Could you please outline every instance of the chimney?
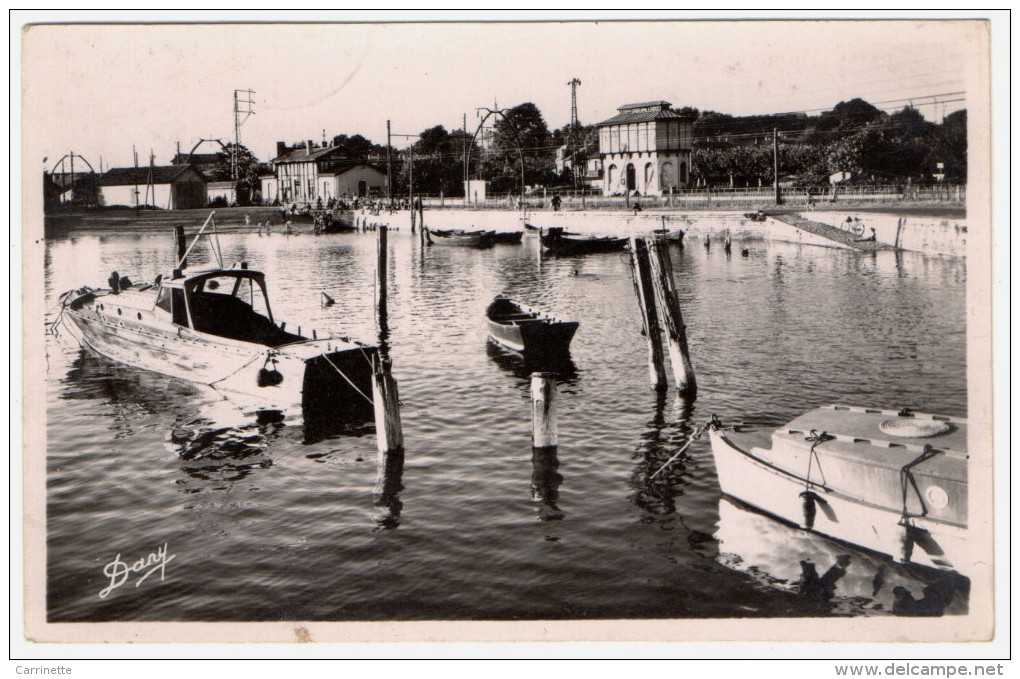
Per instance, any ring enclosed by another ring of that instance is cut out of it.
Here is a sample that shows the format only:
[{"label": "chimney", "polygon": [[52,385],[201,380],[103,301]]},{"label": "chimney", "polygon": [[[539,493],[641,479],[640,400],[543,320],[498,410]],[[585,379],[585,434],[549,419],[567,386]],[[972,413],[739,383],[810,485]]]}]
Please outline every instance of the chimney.
[{"label": "chimney", "polygon": [[311,155],[312,151],[312,149],[314,145],[312,140],[306,140],[306,151],[308,155]]},{"label": "chimney", "polygon": [[277,141],[276,146],[276,157],[280,157],[284,155],[287,151],[287,146],[286,142],[282,141]]}]

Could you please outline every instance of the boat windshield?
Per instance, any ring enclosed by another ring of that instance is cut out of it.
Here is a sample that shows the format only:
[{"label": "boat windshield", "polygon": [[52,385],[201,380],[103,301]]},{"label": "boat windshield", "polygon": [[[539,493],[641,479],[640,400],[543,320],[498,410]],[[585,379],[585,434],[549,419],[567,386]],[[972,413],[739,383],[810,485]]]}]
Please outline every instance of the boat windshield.
[{"label": "boat windshield", "polygon": [[262,273],[239,270],[217,272],[194,278],[185,283],[192,328],[197,331],[237,340],[275,346],[301,340],[299,336],[283,331],[274,324]]}]

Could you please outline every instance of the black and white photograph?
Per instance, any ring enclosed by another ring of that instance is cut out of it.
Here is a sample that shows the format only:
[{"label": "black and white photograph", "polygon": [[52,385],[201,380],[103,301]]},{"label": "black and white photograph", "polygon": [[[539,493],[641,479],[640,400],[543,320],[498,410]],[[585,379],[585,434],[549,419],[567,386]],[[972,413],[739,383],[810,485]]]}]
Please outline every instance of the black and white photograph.
[{"label": "black and white photograph", "polygon": [[35,642],[611,641],[989,642],[995,634],[995,461],[993,452],[989,22],[965,19],[493,21],[287,20],[205,22],[182,15],[157,21],[36,21],[20,26],[21,180],[20,248],[23,385],[23,493],[25,639]]}]

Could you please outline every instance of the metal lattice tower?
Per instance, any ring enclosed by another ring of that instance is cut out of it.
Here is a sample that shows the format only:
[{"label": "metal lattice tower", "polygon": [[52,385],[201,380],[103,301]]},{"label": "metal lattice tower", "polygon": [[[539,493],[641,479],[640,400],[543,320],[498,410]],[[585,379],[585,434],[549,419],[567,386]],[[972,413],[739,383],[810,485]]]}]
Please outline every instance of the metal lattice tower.
[{"label": "metal lattice tower", "polygon": [[[234,120],[235,134],[234,145],[231,151],[231,161],[232,179],[236,183],[238,179],[238,166],[237,149],[240,144],[240,128],[250,115],[255,113],[253,109],[254,103],[253,96],[255,91],[250,89],[244,90],[238,90],[234,89]],[[243,113],[244,117],[240,117]]]},{"label": "metal lattice tower", "polygon": [[577,88],[582,82],[576,77],[567,83],[571,87],[572,95],[570,138],[571,154],[571,172],[576,185],[576,143],[575,136],[576,130],[579,124],[577,112]]}]

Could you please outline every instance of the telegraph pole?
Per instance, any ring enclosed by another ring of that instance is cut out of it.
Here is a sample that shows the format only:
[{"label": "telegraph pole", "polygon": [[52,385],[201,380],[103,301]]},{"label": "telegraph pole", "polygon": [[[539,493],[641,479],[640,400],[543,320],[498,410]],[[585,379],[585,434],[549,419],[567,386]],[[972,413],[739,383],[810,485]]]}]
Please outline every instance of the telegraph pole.
[{"label": "telegraph pole", "polygon": [[391,121],[388,119],[386,123],[387,133],[387,199],[392,201],[392,169],[391,146]]},{"label": "telegraph pole", "polygon": [[777,128],[774,128],[774,139],[773,137],[774,145],[773,151],[774,169],[774,182],[775,202],[778,206],[781,202],[780,191],[778,177],[778,132]]}]

